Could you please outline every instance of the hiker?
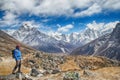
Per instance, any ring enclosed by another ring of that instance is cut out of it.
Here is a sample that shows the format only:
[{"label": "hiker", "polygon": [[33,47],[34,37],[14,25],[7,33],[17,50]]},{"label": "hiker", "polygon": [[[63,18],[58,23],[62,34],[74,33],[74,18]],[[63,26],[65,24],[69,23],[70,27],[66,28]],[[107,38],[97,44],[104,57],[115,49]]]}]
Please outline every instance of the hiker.
[{"label": "hiker", "polygon": [[14,75],[16,70],[18,67],[18,71],[17,72],[21,73],[21,61],[22,55],[20,50],[20,46],[18,45],[17,45],[15,50],[14,48],[13,55],[16,62],[16,64],[12,72]]}]

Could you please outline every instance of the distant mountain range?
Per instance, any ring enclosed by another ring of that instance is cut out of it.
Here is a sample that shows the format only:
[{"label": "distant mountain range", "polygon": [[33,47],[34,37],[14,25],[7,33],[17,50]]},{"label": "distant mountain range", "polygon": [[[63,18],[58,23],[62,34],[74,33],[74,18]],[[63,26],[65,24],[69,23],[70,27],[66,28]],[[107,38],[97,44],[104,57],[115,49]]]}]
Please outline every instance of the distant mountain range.
[{"label": "distant mountain range", "polygon": [[70,34],[66,34],[56,33],[49,34],[41,32],[41,31],[33,26],[31,26],[27,24],[23,24],[18,30],[9,30],[4,32],[6,32],[12,36],[16,39],[30,46],[31,46],[36,49],[41,50],[45,52],[54,53],[69,53],[71,52],[76,48],[80,46],[82,46],[93,40],[106,34],[111,33],[114,27],[112,26],[111,28],[108,24],[108,26],[104,26],[100,27],[99,26],[93,27],[88,27],[84,30],[79,33],[75,32]]},{"label": "distant mountain range", "polygon": [[112,32],[112,33],[104,35],[105,36],[100,37],[97,39],[85,45],[74,50],[71,54],[74,55],[86,55],[99,56],[97,55],[101,56],[104,56],[109,58],[114,59],[120,60],[120,23],[118,23],[115,28]]}]

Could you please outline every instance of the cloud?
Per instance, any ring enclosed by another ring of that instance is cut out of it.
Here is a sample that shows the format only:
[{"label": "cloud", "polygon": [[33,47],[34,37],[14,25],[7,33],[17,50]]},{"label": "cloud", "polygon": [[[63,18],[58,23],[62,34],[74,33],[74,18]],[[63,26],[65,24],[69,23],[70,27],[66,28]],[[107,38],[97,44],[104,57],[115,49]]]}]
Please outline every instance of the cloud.
[{"label": "cloud", "polygon": [[68,25],[61,27],[59,24],[58,27],[59,27],[57,31],[58,32],[70,32],[68,31],[74,27],[72,24],[68,24]]},{"label": "cloud", "polygon": [[118,0],[95,0],[94,2],[99,4],[100,5],[102,9],[109,10],[109,11],[120,10],[120,1]]},{"label": "cloud", "polygon": [[10,12],[20,14],[29,12],[27,13],[29,13],[34,9],[36,0],[8,0],[10,1],[6,0],[4,0],[0,1],[0,4],[2,4],[1,9],[1,10],[5,10]]},{"label": "cloud", "polygon": [[61,0],[43,0],[41,4],[35,8],[35,11],[33,13],[35,12],[35,15],[37,11],[37,14],[41,15],[45,15],[50,16],[48,15],[55,16],[57,15],[58,16],[64,15],[68,15],[72,14],[73,10],[71,7],[71,6],[68,0],[63,0],[65,1]]},{"label": "cloud", "polygon": [[4,15],[3,20],[9,21],[10,20],[14,20],[17,16],[12,13],[6,12],[5,17]]},{"label": "cloud", "polygon": [[3,17],[0,21],[0,23],[1,27],[5,26],[14,25],[12,24],[16,24],[20,21],[16,20],[17,16],[17,15],[14,14],[9,12],[5,12],[5,16],[3,16]]},{"label": "cloud", "polygon": [[92,6],[85,10],[77,13],[75,13],[75,17],[77,17],[82,16],[80,17],[86,16],[90,16],[94,14],[100,13],[102,9],[101,8],[98,4],[94,3],[96,4],[93,4]]},{"label": "cloud", "polygon": [[[74,17],[75,16],[79,17],[84,16],[90,16],[94,14],[100,13],[103,10],[120,10],[120,1],[118,0],[73,0],[75,1],[71,0],[1,0],[0,3],[0,10],[3,10],[8,11],[14,13],[16,13],[18,15],[25,13],[29,13],[30,15],[45,16],[61,16],[61,15]],[[76,9],[80,9],[80,11],[76,12]]]}]

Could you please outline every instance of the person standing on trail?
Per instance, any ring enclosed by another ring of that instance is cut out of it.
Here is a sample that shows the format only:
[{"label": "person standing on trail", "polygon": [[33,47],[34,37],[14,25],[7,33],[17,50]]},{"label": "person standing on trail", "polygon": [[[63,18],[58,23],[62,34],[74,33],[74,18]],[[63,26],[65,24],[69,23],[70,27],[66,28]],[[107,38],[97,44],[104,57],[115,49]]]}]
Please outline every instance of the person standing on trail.
[{"label": "person standing on trail", "polygon": [[12,72],[14,75],[16,70],[18,67],[18,71],[17,72],[21,73],[21,63],[22,55],[20,50],[20,46],[18,45],[17,44],[16,49],[13,50],[13,55],[16,62],[16,64]]}]

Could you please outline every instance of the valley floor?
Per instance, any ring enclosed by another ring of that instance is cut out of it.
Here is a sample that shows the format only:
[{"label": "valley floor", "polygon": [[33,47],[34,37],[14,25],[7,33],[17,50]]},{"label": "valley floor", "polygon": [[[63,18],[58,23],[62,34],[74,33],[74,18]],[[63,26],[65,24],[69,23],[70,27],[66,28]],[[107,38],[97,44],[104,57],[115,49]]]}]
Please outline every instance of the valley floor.
[{"label": "valley floor", "polygon": [[[71,57],[63,64],[59,65],[60,69],[61,67],[61,72],[54,74],[48,74],[44,76],[38,77],[30,77],[34,80],[63,80],[63,76],[64,76],[66,72],[75,72],[79,73],[81,79],[79,80],[120,80],[120,67],[105,67],[93,70],[81,69],[79,67],[74,61],[75,58],[71,58]],[[0,63],[0,75],[7,75],[11,74],[13,68],[15,64],[15,63],[14,59],[10,58],[2,58],[2,61]],[[31,73],[30,72],[31,69],[26,67],[22,65],[22,72],[25,74]]]}]

